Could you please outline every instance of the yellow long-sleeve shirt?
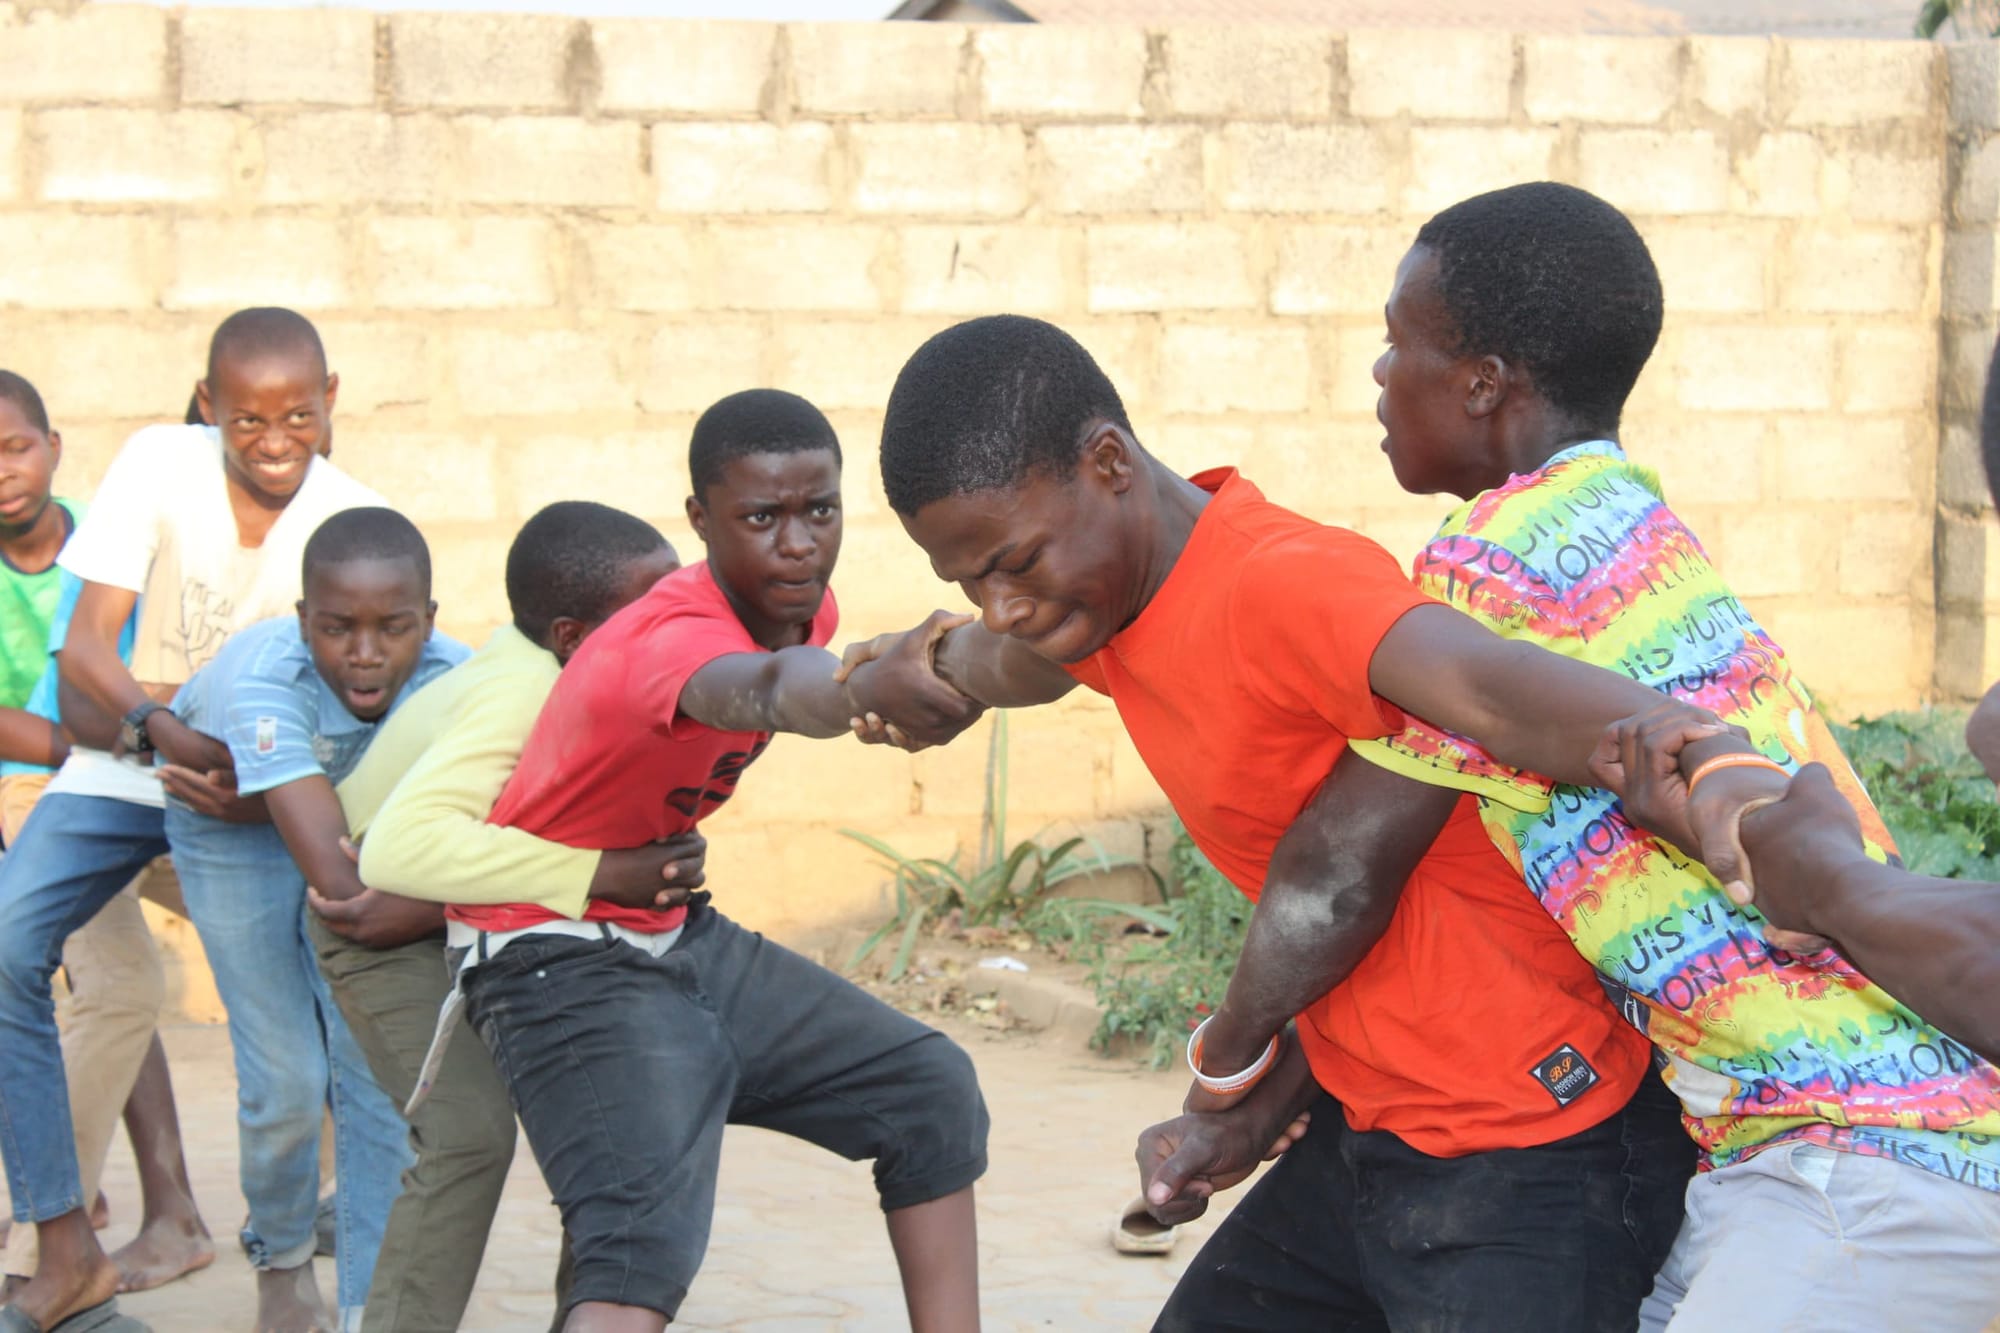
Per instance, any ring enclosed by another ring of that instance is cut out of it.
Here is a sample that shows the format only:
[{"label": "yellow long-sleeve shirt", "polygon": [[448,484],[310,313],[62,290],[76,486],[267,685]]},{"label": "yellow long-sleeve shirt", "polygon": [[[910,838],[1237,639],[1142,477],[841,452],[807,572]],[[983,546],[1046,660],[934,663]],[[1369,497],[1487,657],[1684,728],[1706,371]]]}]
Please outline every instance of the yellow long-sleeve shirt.
[{"label": "yellow long-sleeve shirt", "polygon": [[412,898],[458,904],[537,903],[570,918],[582,917],[601,851],[570,847],[485,821],[515,768],[538,716],[561,670],[556,658],[509,626],[499,629],[477,653],[418,692],[388,719],[360,764],[337,789],[352,835],[360,845],[359,877],[370,887]]}]

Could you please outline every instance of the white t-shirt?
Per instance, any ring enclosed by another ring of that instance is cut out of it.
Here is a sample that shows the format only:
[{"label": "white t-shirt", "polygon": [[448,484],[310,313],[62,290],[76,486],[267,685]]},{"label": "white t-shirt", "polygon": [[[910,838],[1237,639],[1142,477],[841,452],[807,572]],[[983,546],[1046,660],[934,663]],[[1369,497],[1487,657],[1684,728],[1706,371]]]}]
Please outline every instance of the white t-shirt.
[{"label": "white t-shirt", "polygon": [[[292,613],[301,592],[302,549],[324,519],[344,509],[387,504],[381,497],[318,456],[313,459],[302,484],[256,549],[239,545],[218,430],[208,426],[158,425],[136,431],[111,464],[84,518],[61,553],[59,564],[83,580],[134,591],[141,598],[130,672],[141,683],[182,684],[210,660],[232,633],[259,620]],[[48,791],[111,797],[156,806],[164,803],[159,782],[150,766],[77,747],[50,784]]]}]

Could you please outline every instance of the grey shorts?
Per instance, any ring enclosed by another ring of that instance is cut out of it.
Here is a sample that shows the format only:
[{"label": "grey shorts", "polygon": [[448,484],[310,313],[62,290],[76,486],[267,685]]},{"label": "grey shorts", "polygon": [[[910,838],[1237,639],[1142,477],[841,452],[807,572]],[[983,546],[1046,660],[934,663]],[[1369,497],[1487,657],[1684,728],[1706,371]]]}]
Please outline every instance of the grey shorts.
[{"label": "grey shorts", "polygon": [[969,1057],[944,1035],[891,1008],[840,977],[703,907],[692,908],[679,943],[657,956],[623,942],[548,935],[520,938],[464,975],[467,1015],[492,1053],[571,1240],[575,1266],[568,1302],[603,1301],[675,1313],[706,1251],[724,1123],[755,1125],[799,1137],[853,1160],[872,1159],[881,1206],[894,1210],[944,1197],[972,1183],[985,1171],[988,1118]]},{"label": "grey shorts", "polygon": [[1890,1159],[1791,1142],[1695,1178],[1687,1189],[1687,1220],[1641,1312],[1641,1333],[1725,1333],[1809,1330],[1813,1333],[1980,1333],[2000,1311],[2000,1195]]}]

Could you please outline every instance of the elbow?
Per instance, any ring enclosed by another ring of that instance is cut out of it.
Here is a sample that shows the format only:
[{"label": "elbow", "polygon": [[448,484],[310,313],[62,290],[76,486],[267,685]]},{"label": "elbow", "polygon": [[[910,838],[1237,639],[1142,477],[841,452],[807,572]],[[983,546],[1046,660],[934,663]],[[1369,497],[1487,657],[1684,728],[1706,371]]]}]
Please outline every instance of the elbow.
[{"label": "elbow", "polygon": [[1311,879],[1271,883],[1260,901],[1259,910],[1269,917],[1271,925],[1290,939],[1326,941],[1350,941],[1362,936],[1379,937],[1400,898],[1403,880],[1389,875],[1369,873],[1368,868],[1352,858],[1342,857]]}]

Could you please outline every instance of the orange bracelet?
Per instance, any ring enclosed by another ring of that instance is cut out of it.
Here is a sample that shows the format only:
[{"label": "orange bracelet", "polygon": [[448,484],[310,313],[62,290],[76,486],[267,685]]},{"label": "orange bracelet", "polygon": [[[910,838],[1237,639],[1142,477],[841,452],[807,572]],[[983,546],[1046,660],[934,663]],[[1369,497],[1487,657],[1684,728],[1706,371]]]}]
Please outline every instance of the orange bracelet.
[{"label": "orange bracelet", "polygon": [[1757,767],[1770,769],[1789,779],[1789,771],[1781,764],[1760,753],[1745,753],[1737,752],[1716,756],[1701,764],[1688,779],[1688,794],[1691,799],[1697,785],[1709,774],[1718,770],[1735,767]]}]

